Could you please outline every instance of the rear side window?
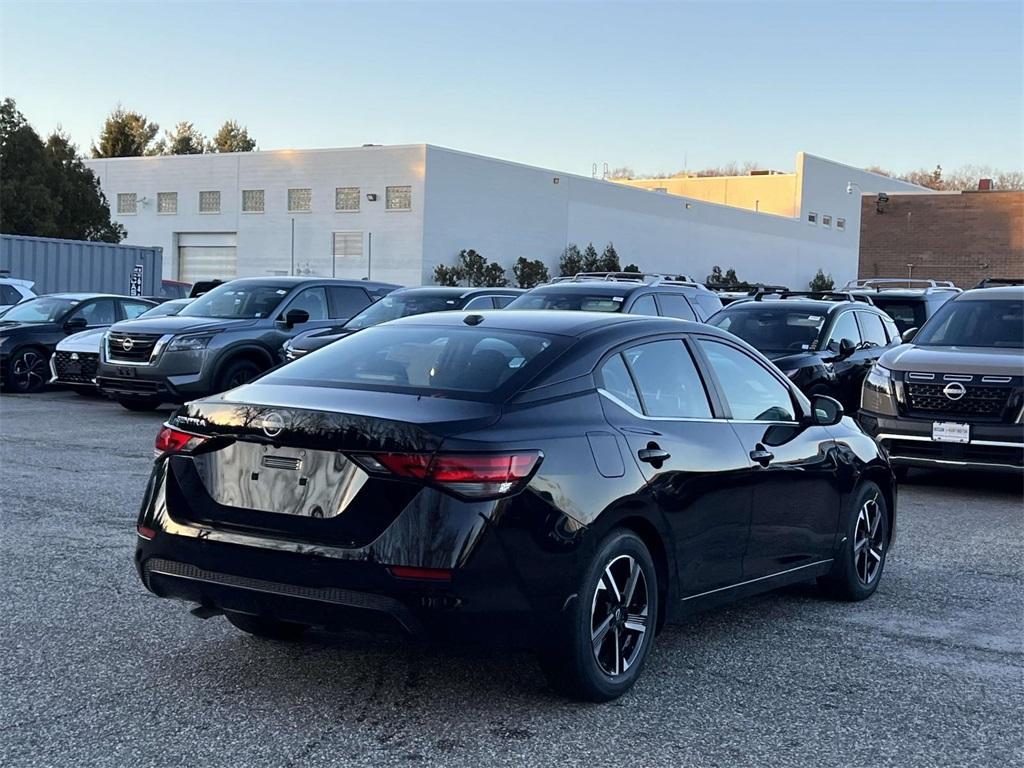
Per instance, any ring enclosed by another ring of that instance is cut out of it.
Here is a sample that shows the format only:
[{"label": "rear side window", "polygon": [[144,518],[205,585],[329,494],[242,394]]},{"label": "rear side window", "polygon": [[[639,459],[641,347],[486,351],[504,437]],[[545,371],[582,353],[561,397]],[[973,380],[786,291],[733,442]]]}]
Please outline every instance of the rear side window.
[{"label": "rear side window", "polygon": [[443,326],[384,326],[369,328],[335,342],[317,353],[304,357],[264,377],[262,383],[322,386],[404,392],[433,396],[452,394],[466,399],[497,400],[506,397],[542,369],[554,356],[558,347],[553,338],[538,334]]},{"label": "rear side window", "polygon": [[491,296],[479,296],[472,299],[462,307],[466,310],[474,309],[481,310],[494,308],[494,304]]},{"label": "rear side window", "polygon": [[857,314],[863,341],[869,344],[877,346],[886,346],[888,342],[883,324],[880,316],[869,312],[858,312]]},{"label": "rear side window", "polygon": [[638,298],[633,304],[629,311],[629,314],[649,316],[656,316],[659,314],[655,300],[651,294],[647,294]]},{"label": "rear side window", "polygon": [[331,319],[347,319],[355,315],[371,303],[370,299],[364,290],[358,287],[340,286],[329,286],[327,290],[330,298],[331,306]]},{"label": "rear side window", "polygon": [[495,308],[501,309],[506,307],[510,303],[514,300],[515,296],[494,296],[493,300]]},{"label": "rear side window", "polygon": [[642,407],[635,387],[621,355],[617,354],[606,362],[602,368],[601,375],[604,389],[623,403],[637,412],[642,412]]},{"label": "rear side window", "polygon": [[700,338],[699,343],[715,373],[733,419],[747,421],[795,421],[795,410],[789,390],[761,364],[742,351],[723,343]]},{"label": "rear side window", "polygon": [[12,286],[8,284],[0,284],[0,304],[6,305],[17,304],[22,298],[21,294]]},{"label": "rear side window", "polygon": [[700,291],[689,297],[689,301],[694,305],[698,315],[698,319],[702,321],[706,320],[714,314],[721,310],[723,305],[719,297],[709,292]]},{"label": "rear side window", "polygon": [[693,310],[685,297],[680,294],[671,294],[663,293],[658,295],[658,301],[665,316],[674,318],[694,321],[697,319]]},{"label": "rear side window", "polygon": [[703,384],[685,344],[680,340],[669,340],[649,343],[628,349],[623,353],[639,389],[645,413],[651,417],[672,418],[712,418],[711,410]]},{"label": "rear side window", "polygon": [[153,307],[151,304],[133,301],[123,300],[121,304],[122,309],[125,319],[135,319]]}]

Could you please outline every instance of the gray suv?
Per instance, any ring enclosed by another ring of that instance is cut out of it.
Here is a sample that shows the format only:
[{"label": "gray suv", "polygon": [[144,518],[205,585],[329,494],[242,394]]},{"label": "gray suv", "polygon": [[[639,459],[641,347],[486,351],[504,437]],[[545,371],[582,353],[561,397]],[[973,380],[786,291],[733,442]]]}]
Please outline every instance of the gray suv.
[{"label": "gray suv", "polygon": [[301,331],[338,324],[400,286],[374,282],[293,277],[243,278],[222,284],[192,302],[176,316],[114,324],[103,338],[97,381],[100,390],[131,410],[151,410],[163,402],[178,402],[230,389],[245,383],[276,364],[278,351],[284,342]]},{"label": "gray suv", "polygon": [[966,468],[1020,471],[1024,468],[1024,287],[1001,287],[966,291],[945,303],[917,332],[904,333],[904,343],[881,356],[865,379],[858,418],[863,428],[889,451],[892,463],[905,474],[908,467]]}]

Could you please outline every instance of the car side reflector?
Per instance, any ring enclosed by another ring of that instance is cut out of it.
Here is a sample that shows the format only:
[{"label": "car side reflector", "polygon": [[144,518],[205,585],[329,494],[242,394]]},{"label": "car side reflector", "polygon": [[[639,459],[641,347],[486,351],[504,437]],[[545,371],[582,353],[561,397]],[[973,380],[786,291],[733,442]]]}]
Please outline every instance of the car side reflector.
[{"label": "car side reflector", "polygon": [[388,566],[388,569],[395,578],[404,579],[444,582],[448,582],[452,580],[452,570],[448,569],[426,568],[403,566]]}]

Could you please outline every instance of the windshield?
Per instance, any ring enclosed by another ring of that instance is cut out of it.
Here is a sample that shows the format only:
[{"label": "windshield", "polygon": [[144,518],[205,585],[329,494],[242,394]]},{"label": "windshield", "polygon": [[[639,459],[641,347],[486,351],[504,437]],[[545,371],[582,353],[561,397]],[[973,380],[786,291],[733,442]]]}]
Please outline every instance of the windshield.
[{"label": "windshield", "polygon": [[927,321],[913,340],[914,345],[933,346],[957,346],[1024,349],[1024,302],[1015,300],[978,299],[948,301]]},{"label": "windshield", "polygon": [[897,299],[872,296],[873,303],[892,317],[901,333],[913,327],[920,328],[926,320],[926,309],[924,301],[915,301],[903,299]]},{"label": "windshield", "polygon": [[51,323],[56,321],[70,309],[81,302],[77,300],[53,297],[40,297],[25,301],[9,309],[0,317],[0,321],[7,322],[32,323]]},{"label": "windshield", "polygon": [[455,395],[464,399],[496,400],[523,383],[551,359],[553,352],[553,339],[544,335],[478,328],[392,325],[381,325],[346,337],[264,376],[259,383],[310,386],[322,386],[412,393],[433,396]]},{"label": "windshield", "polygon": [[426,313],[456,309],[460,300],[452,296],[436,296],[409,294],[391,294],[377,301],[350,319],[343,327],[352,330],[360,329],[375,325],[402,317]]},{"label": "windshield", "polygon": [[624,301],[624,296],[598,295],[592,295],[581,292],[571,291],[562,292],[554,291],[539,291],[535,293],[528,293],[512,301],[506,308],[510,310],[530,310],[547,309],[606,312],[621,312]]},{"label": "windshield", "polygon": [[188,305],[188,301],[185,302],[173,300],[158,305],[140,315],[135,319],[147,319],[177,315]]},{"label": "windshield", "polygon": [[762,352],[790,352],[795,353],[811,349],[818,337],[826,316],[822,314],[780,307],[751,310],[746,308],[720,312],[710,319],[708,323],[736,335]]},{"label": "windshield", "polygon": [[178,313],[182,316],[230,319],[263,318],[271,316],[290,290],[278,285],[264,285],[253,283],[225,283],[196,299]]}]

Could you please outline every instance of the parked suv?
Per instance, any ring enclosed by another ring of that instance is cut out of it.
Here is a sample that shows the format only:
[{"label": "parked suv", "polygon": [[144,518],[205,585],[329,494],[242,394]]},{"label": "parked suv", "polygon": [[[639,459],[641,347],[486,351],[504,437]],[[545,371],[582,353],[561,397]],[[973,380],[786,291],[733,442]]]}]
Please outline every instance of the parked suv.
[{"label": "parked suv", "polygon": [[390,284],[302,277],[243,278],[224,283],[194,300],[177,315],[112,326],[102,346],[97,382],[100,390],[131,410],[151,410],[163,402],[177,402],[229,389],[248,381],[277,363],[277,352],[283,342],[303,329],[329,326],[347,318],[397,287]]},{"label": "parked suv", "polygon": [[843,290],[858,295],[868,296],[874,304],[893,318],[901,334],[913,328],[919,328],[947,301],[962,292],[952,282],[927,279],[874,278],[851,281]]},{"label": "parked suv", "polygon": [[534,288],[508,305],[508,309],[525,310],[548,309],[593,311],[669,317],[702,322],[722,308],[722,302],[716,294],[696,281],[661,274],[630,272],[601,272],[597,273],[582,273]]},{"label": "parked suv", "polygon": [[944,305],[907,343],[882,355],[864,382],[859,420],[865,430],[889,450],[893,464],[905,472],[908,467],[935,467],[1019,470],[1024,466],[1024,287],[999,287],[966,291]]},{"label": "parked suv", "polygon": [[860,400],[861,385],[872,363],[892,345],[900,343],[900,334],[893,320],[865,298],[842,292],[782,292],[777,294],[758,293],[753,299],[732,303],[709,320],[709,324],[730,332],[747,342],[770,359],[808,396],[823,394],[839,399],[847,413],[854,413]]},{"label": "parked suv", "polygon": [[0,277],[0,314],[15,305],[30,298],[35,298],[37,294],[32,290],[35,282],[16,278]]},{"label": "parked suv", "polygon": [[358,330],[403,317],[438,311],[502,309],[525,292],[521,289],[488,287],[476,288],[430,286],[398,289],[340,325],[304,331],[283,344],[281,354],[284,361],[289,362],[325,346]]}]

